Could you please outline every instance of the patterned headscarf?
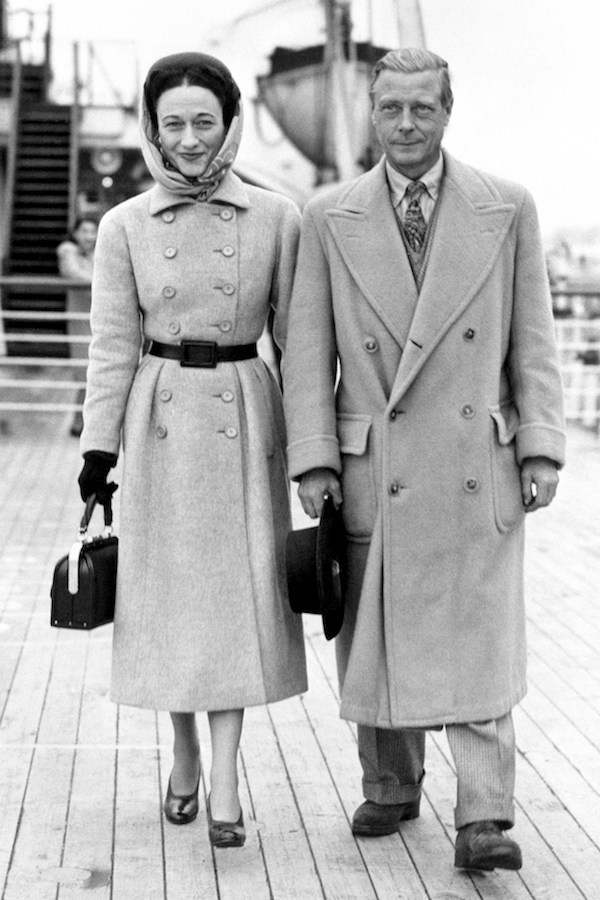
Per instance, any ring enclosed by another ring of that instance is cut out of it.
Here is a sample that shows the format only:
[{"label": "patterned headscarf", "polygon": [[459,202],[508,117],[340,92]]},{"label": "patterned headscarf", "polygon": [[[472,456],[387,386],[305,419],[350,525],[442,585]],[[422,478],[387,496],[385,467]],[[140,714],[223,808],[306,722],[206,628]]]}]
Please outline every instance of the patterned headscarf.
[{"label": "patterned headscarf", "polygon": [[[190,52],[172,55],[159,59],[149,70],[142,95],[140,114],[141,147],[144,159],[152,177],[169,191],[180,196],[186,196],[205,201],[212,195],[235,160],[242,134],[243,114],[239,89],[227,67],[215,58],[206,54]],[[233,114],[221,147],[203,174],[197,177],[187,177],[177,169],[163,156],[149,105],[150,101],[148,89],[151,77],[160,72],[184,75],[189,68],[206,76],[206,88],[212,89],[213,83],[221,95],[220,100],[226,99],[224,109],[229,109]]]}]

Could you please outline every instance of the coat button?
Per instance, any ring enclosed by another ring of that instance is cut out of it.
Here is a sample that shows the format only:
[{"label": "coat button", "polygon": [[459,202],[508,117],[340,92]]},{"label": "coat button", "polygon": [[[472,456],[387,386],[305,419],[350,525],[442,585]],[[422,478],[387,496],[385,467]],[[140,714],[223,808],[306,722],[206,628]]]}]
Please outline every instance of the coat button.
[{"label": "coat button", "polygon": [[395,420],[397,416],[397,412],[396,410],[392,410],[389,415],[390,420],[393,421]]},{"label": "coat button", "polygon": [[226,390],[221,394],[221,396],[222,400],[227,403],[231,403],[234,399],[234,395],[232,391]]},{"label": "coat button", "polygon": [[164,287],[162,292],[164,297],[169,298],[173,298],[176,294],[176,290],[173,286],[168,285]]},{"label": "coat button", "polygon": [[228,221],[232,219],[233,217],[233,212],[230,208],[225,208],[220,212],[220,216],[222,220]]},{"label": "coat button", "polygon": [[166,402],[168,402],[172,397],[172,391],[166,388],[162,388],[164,389],[161,389],[159,394],[161,401]]},{"label": "coat button", "polygon": [[468,328],[463,334],[464,339],[468,341],[474,340],[473,339],[475,335],[475,330],[471,328]]},{"label": "coat button", "polygon": [[461,409],[461,415],[466,418],[472,418],[474,415],[474,411],[473,407],[469,404],[464,404]]},{"label": "coat button", "polygon": [[156,429],[156,434],[158,438],[162,439],[166,437],[167,433],[167,429],[164,425],[159,425]]},{"label": "coat button", "polygon": [[181,329],[181,326],[179,322],[174,321],[170,323],[169,322],[168,329],[169,333],[173,335],[175,335],[179,333]]},{"label": "coat button", "polygon": [[467,492],[472,493],[476,492],[479,488],[479,481],[475,478],[467,478],[464,483],[464,487]]},{"label": "coat button", "polygon": [[169,246],[164,251],[164,255],[166,258],[171,259],[175,257],[177,253],[177,249],[175,247]]},{"label": "coat button", "polygon": [[237,429],[233,426],[228,426],[225,430],[225,434],[227,438],[232,439],[236,437],[238,433]]},{"label": "coat button", "polygon": [[363,343],[364,348],[368,352],[373,353],[377,351],[379,347],[378,341],[373,337],[366,337]]},{"label": "coat button", "polygon": [[175,219],[175,214],[172,210],[168,210],[162,213],[162,219],[166,224],[172,223]]},{"label": "coat button", "polygon": [[394,482],[390,484],[389,489],[390,494],[395,495],[397,495],[400,489],[399,484],[395,482]]},{"label": "coat button", "polygon": [[227,245],[222,248],[222,254],[227,257],[231,257],[235,254],[235,250],[231,245]]},{"label": "coat button", "polygon": [[228,296],[234,295],[235,291],[235,287],[232,283],[227,283],[222,286],[223,293]]},{"label": "coat button", "polygon": [[228,320],[224,320],[219,324],[219,328],[222,332],[226,333],[232,330],[232,322]]}]

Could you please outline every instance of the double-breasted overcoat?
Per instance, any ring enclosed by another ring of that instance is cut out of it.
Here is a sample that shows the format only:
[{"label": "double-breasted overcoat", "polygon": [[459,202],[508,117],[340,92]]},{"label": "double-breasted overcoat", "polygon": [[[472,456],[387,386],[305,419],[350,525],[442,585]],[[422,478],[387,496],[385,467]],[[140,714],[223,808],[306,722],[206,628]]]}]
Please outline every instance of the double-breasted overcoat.
[{"label": "double-breasted overcoat", "polygon": [[419,296],[390,199],[384,160],[357,180],[314,197],[306,207],[290,313],[284,380],[290,474],[294,478],[317,466],[341,472],[344,520],[349,541],[347,618],[337,643],[342,688],[341,715],[366,725],[385,727],[424,726],[488,720],[504,715],[521,699],[526,689],[523,559],[524,518],[519,465],[526,457],[543,455],[562,465],[564,458],[562,398],[547,280],[534,203],[524,188],[478,171],[444,154],[445,173],[424,278]]},{"label": "double-breasted overcoat", "polygon": [[285,462],[285,432],[279,387],[261,358],[221,363],[214,368],[186,368],[177,361],[140,353],[144,339],[176,344],[184,340],[214,341],[223,346],[257,342],[272,306],[285,312],[291,287],[299,228],[299,212],[289,199],[245,184],[229,172],[207,203],[172,194],[160,184],[108,212],[100,223],[92,295],[92,338],[81,450],[124,451],[117,600],[114,625],[112,698],[118,702],[173,711],[224,710],[282,699],[307,689],[301,624],[286,602],[284,543],[289,526],[289,493]]}]

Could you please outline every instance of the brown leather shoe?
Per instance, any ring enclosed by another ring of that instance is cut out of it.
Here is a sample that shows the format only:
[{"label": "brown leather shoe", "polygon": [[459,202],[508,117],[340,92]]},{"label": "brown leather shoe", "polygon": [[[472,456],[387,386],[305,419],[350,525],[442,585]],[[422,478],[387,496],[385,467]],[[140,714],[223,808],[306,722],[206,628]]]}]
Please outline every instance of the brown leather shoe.
[{"label": "brown leather shoe", "polygon": [[352,833],[359,836],[382,836],[397,833],[401,821],[419,817],[420,798],[418,800],[397,804],[380,804],[367,800],[358,807],[354,814],[352,822]]},{"label": "brown leather shoe", "polygon": [[459,829],[455,849],[455,867],[469,869],[476,869],[490,871],[499,868],[514,870],[520,869],[522,865],[522,854],[518,844],[506,836],[497,822],[489,820],[485,820],[469,824]]}]

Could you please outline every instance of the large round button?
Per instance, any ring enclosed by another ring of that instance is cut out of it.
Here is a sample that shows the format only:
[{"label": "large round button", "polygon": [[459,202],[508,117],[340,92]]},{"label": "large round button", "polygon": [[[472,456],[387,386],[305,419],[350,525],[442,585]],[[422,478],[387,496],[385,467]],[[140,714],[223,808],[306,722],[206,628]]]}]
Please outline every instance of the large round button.
[{"label": "large round button", "polygon": [[229,390],[225,390],[221,395],[221,397],[224,402],[229,403],[233,401],[234,400],[234,396],[233,392]]},{"label": "large round button", "polygon": [[176,294],[176,290],[173,286],[168,285],[164,287],[162,292],[164,297],[169,298],[173,298]]},{"label": "large round button", "polygon": [[232,322],[228,320],[223,320],[219,325],[220,330],[225,333],[231,331],[232,327]]},{"label": "large round button", "polygon": [[179,333],[181,329],[181,326],[179,322],[174,321],[170,323],[169,322],[168,329],[169,333],[173,335],[175,335]]},{"label": "large round button", "polygon": [[398,483],[394,482],[392,482],[389,487],[389,493],[393,495],[397,495],[400,489],[400,487]]},{"label": "large round button", "polygon": [[222,248],[222,254],[227,257],[231,257],[235,254],[235,250],[231,245],[227,245]]},{"label": "large round button", "polygon": [[159,425],[156,429],[156,434],[158,438],[162,439],[166,437],[167,435],[167,429],[164,425]]},{"label": "large round button", "polygon": [[372,353],[376,352],[379,348],[378,341],[373,337],[368,337],[364,339],[363,345],[366,351]]},{"label": "large round button", "polygon": [[464,339],[468,341],[470,341],[474,339],[475,333],[474,329],[470,328],[468,328],[463,334]]},{"label": "large round button", "polygon": [[470,418],[474,416],[474,411],[473,407],[469,404],[464,404],[461,409],[461,415],[466,418]]},{"label": "large round button", "polygon": [[235,287],[232,283],[227,283],[223,285],[222,289],[224,294],[228,296],[234,295],[235,291]]},{"label": "large round button", "polygon": [[162,389],[161,389],[159,394],[161,401],[166,402],[170,401],[172,397],[172,393],[170,389],[164,388]]},{"label": "large round button", "polygon": [[175,257],[177,253],[177,249],[175,247],[169,246],[164,251],[164,256],[167,258],[171,259]]},{"label": "large round button", "polygon": [[225,430],[225,434],[227,438],[232,439],[236,437],[238,433],[237,429],[233,426],[228,426]]},{"label": "large round button", "polygon": [[175,219],[175,214],[172,210],[168,210],[162,213],[162,219],[166,224],[172,223]]},{"label": "large round button", "polygon": [[471,477],[466,479],[464,483],[464,487],[466,491],[471,493],[476,492],[479,488],[479,481],[475,478]]},{"label": "large round button", "polygon": [[220,212],[220,216],[222,220],[228,221],[232,219],[233,217],[233,212],[230,208],[225,208]]}]

